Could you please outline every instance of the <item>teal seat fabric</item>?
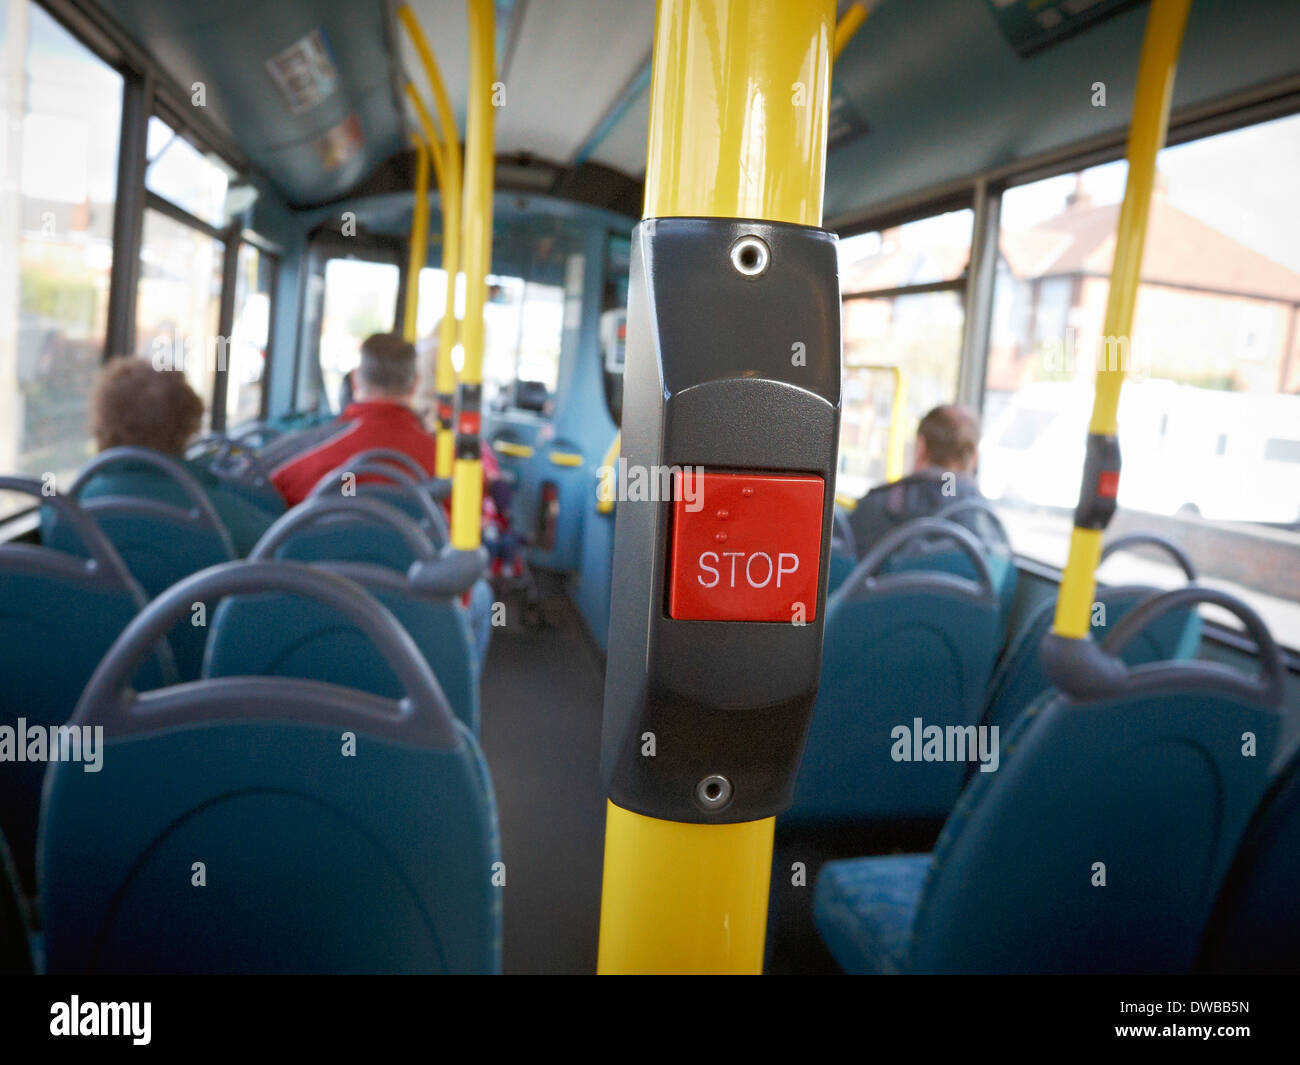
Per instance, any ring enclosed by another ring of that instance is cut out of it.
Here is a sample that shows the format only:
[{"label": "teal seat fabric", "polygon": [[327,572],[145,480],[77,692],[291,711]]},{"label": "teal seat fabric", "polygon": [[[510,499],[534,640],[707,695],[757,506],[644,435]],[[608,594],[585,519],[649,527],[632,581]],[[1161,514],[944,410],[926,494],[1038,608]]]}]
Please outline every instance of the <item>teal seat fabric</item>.
[{"label": "teal seat fabric", "polygon": [[[270,594],[227,598],[212,615],[204,677],[245,675],[295,677],[339,684],[389,698],[401,696],[397,678],[383,660],[375,656],[363,634],[336,612],[302,597]],[[363,567],[350,567],[343,571],[373,594],[404,627],[432,669],[454,714],[473,733],[478,734],[480,713],[479,678],[467,613],[454,603],[424,598],[403,587],[404,577],[379,573],[364,574]]]},{"label": "teal seat fabric", "polygon": [[[852,972],[1028,973],[1051,972],[1185,972],[1192,966],[1220,884],[1267,781],[1268,763],[1279,731],[1282,684],[1276,646],[1268,639],[1269,684],[1246,683],[1229,669],[1206,663],[1158,663],[1121,670],[1128,692],[1091,699],[1049,694],[1022,714],[1004,740],[998,772],[974,774],[942,831],[922,883],[914,877],[901,887],[883,858],[866,858],[827,867],[816,888],[813,916],[840,965]],[[1244,755],[1243,736],[1253,736],[1252,754]],[[894,876],[889,893],[873,887]]]},{"label": "teal seat fabric", "polygon": [[817,877],[814,903],[819,931],[831,952],[850,975],[895,974],[906,971],[908,945],[922,889],[930,869],[930,854],[903,854],[864,860],[834,861],[823,866]]},{"label": "teal seat fabric", "polygon": [[[101,774],[55,766],[43,801],[40,863],[47,971],[57,973],[494,973],[500,968],[500,889],[491,883],[500,856],[493,797],[483,757],[470,731],[454,719],[431,673],[397,620],[359,586],[336,575],[293,564],[261,561],[223,565],[198,574],[153,603],[120,640],[78,706],[76,721],[105,729],[106,750]],[[194,599],[215,600],[224,595],[301,594],[339,611],[369,638],[401,682],[403,703],[337,685],[286,678],[219,678],[133,696],[122,693],[129,665]]]},{"label": "teal seat fabric", "polygon": [[[820,682],[791,810],[784,816],[785,823],[943,818],[957,798],[968,761],[895,760],[899,727],[915,732],[917,727],[961,728],[963,740],[973,737],[999,641],[996,600],[985,570],[980,585],[948,574],[916,572],[870,577],[878,556],[874,551],[827,604]],[[964,530],[956,529],[966,551],[979,552],[979,544]],[[884,549],[910,535],[905,526],[881,542]]]},{"label": "teal seat fabric", "polygon": [[[983,717],[984,723],[999,726],[1004,731],[1012,725],[1018,716],[1051,687],[1038,654],[1042,638],[1051,630],[1056,600],[1041,603],[1026,619],[1008,647],[989,686]],[[1196,656],[1202,627],[1199,613],[1193,609],[1168,614],[1158,619],[1124,649],[1123,660],[1133,666],[1148,662],[1188,660]],[[1127,586],[1098,590],[1095,602],[1104,607],[1104,614],[1094,611],[1093,637],[1099,640],[1138,603],[1159,593],[1153,588]]]},{"label": "teal seat fabric", "polygon": [[1215,973],[1300,974],[1300,910],[1296,897],[1300,882],[1300,753],[1295,754],[1274,781],[1254,817],[1217,904],[1200,968]]}]

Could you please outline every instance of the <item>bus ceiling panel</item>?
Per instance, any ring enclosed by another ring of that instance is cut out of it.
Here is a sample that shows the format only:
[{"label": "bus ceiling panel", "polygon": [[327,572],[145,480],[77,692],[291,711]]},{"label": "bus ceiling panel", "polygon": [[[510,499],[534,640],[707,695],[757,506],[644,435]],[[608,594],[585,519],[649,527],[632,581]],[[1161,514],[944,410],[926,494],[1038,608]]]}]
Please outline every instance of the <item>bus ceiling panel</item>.
[{"label": "bus ceiling panel", "polygon": [[99,0],[101,5],[189,98],[189,107],[201,107],[207,117],[239,144],[253,166],[262,172],[292,204],[316,203],[339,196],[385,159],[405,148],[402,120],[393,97],[389,26],[384,4],[342,0],[206,0],[201,4],[161,2],[157,0]]},{"label": "bus ceiling panel", "polygon": [[[498,113],[498,152],[524,151],[562,161],[571,160],[618,101],[625,88],[646,63],[654,35],[655,0],[624,0],[614,5],[605,0],[567,0],[562,4],[533,2],[526,5],[508,85],[508,105]],[[630,158],[605,160],[622,171],[635,174],[644,166],[644,124],[640,146]]]},{"label": "bus ceiling panel", "polygon": [[[1148,4],[1129,8],[1027,58],[1021,58],[1001,30],[990,4],[961,0],[881,0],[835,66],[832,125],[847,130],[838,141],[833,132],[827,166],[826,216],[833,228],[849,228],[891,204],[916,198],[985,172],[1011,167],[1086,140],[1115,136],[1118,158],[1131,114],[1135,76]],[[1176,126],[1180,109],[1202,106],[1300,74],[1300,5],[1288,0],[1196,0],[1192,7],[1174,89],[1173,121]]]}]

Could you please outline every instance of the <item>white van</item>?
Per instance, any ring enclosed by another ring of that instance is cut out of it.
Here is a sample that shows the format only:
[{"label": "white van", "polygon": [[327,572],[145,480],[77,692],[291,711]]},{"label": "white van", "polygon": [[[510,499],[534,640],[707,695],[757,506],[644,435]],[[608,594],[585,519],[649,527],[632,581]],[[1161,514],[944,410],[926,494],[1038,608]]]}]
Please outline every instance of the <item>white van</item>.
[{"label": "white van", "polygon": [[[1124,385],[1119,415],[1123,471],[1118,502],[1123,508],[1165,515],[1199,515],[1211,520],[1264,523],[1288,526],[1300,524],[1300,396],[1232,393],[1161,381],[1135,381]],[[979,480],[987,498],[1050,508],[1072,509],[1077,501],[1091,401],[1091,389],[1069,381],[1032,384],[1016,393],[988,427],[981,445]]]}]

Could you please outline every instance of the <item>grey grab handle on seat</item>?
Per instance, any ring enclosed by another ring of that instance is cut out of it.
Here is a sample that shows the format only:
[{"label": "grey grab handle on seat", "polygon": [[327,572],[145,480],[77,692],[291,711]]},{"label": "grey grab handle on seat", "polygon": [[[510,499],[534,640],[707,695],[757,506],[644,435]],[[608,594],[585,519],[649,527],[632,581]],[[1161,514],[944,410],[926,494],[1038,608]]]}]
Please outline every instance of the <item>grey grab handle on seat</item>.
[{"label": "grey grab handle on seat", "polygon": [[438,550],[421,528],[404,513],[389,504],[370,498],[323,495],[309,498],[277,519],[263,534],[248,556],[250,561],[274,558],[276,552],[294,532],[330,517],[342,516],[366,519],[393,529],[400,534],[418,561],[432,561],[438,557]]},{"label": "grey grab handle on seat", "polygon": [[349,461],[353,463],[368,463],[379,461],[400,466],[418,482],[428,480],[428,474],[422,465],[407,453],[394,448],[371,448],[353,455]]},{"label": "grey grab handle on seat", "polygon": [[[987,563],[983,556],[981,543],[968,529],[948,521],[935,518],[923,518],[907,522],[889,533],[865,555],[845,583],[842,592],[863,586],[875,579],[880,566],[900,548],[913,540],[926,536],[938,536],[953,541],[971,561],[977,574],[977,583],[981,592],[994,602],[998,597]],[[963,579],[942,574],[901,574],[897,576],[947,576],[954,580]]]},{"label": "grey grab handle on seat", "polygon": [[[148,448],[133,446],[123,446],[102,451],[83,468],[74,482],[68,494],[76,499],[95,475],[115,466],[143,465],[163,474],[181,489],[193,505],[188,512],[191,518],[200,519],[216,533],[230,558],[237,556],[231,537],[210,499],[196,478],[176,459]],[[175,510],[169,505],[145,500],[157,504],[148,509],[157,516],[165,516],[159,507],[166,507],[168,512]]]},{"label": "grey grab handle on seat", "polygon": [[954,501],[943,508],[935,515],[935,519],[952,521],[952,515],[969,511],[982,512],[991,522],[996,529],[1003,543],[1010,548],[1010,540],[1003,523],[990,503],[985,499],[973,497]]},{"label": "grey grab handle on seat", "polygon": [[1197,576],[1194,566],[1188,555],[1178,546],[1166,538],[1154,533],[1137,532],[1121,536],[1112,541],[1104,547],[1099,560],[1104,561],[1118,552],[1142,545],[1157,547],[1169,554],[1183,571],[1189,582],[1197,580]]},{"label": "grey grab handle on seat", "polygon": [[308,498],[324,497],[344,475],[350,474],[354,476],[373,475],[387,478],[416,502],[426,517],[422,524],[435,531],[444,543],[450,541],[450,532],[446,517],[425,486],[407,473],[382,460],[362,461],[354,460],[339,466],[322,477],[313,488]]},{"label": "grey grab handle on seat", "polygon": [[[1076,639],[1046,633],[1040,651],[1047,676],[1054,686],[1074,699],[1097,699],[1148,694],[1158,695],[1194,680],[1198,687],[1280,708],[1285,692],[1284,668],[1279,648],[1261,618],[1247,604],[1223,591],[1189,584],[1173,591],[1156,594],[1133,607],[1107,634],[1100,644],[1090,638]],[[1257,645],[1261,665],[1259,674],[1253,677],[1217,663],[1194,661],[1157,661],[1130,668],[1119,656],[1126,646],[1155,620],[1175,610],[1202,604],[1218,605],[1238,618]]]},{"label": "grey grab handle on seat", "polygon": [[[223,678],[179,686],[169,701],[167,691],[142,696],[128,689],[129,680],[154,644],[199,601],[212,602],[231,595],[252,595],[275,592],[300,596],[329,607],[359,629],[394,672],[405,694],[400,703],[381,699],[398,710],[389,726],[417,725],[426,728],[441,746],[455,746],[458,732],[443,691],[417,646],[391,613],[357,583],[339,575],[294,562],[261,560],[224,563],[204,570],[176,584],[150,603],[127,627],[102,660],[83,693],[72,721],[78,724],[109,724],[130,715],[142,702],[174,706],[182,693],[207,685],[232,685],[238,678]],[[303,690],[313,686],[324,693],[337,693],[341,686],[282,678],[256,678],[268,689],[290,685]],[[377,698],[366,694],[362,699],[372,706]],[[167,724],[164,714],[156,723]],[[114,728],[113,734],[129,729]]]},{"label": "grey grab handle on seat", "polygon": [[[309,499],[281,517],[265,532],[248,556],[250,560],[271,559],[294,532],[328,518],[341,516],[366,519],[397,531],[417,559],[407,571],[407,582],[412,590],[426,596],[449,598],[461,594],[482,576],[487,564],[486,551],[482,548],[466,551],[449,548],[438,549],[419,526],[406,514],[393,506],[374,499],[325,495]],[[346,565],[348,559],[335,560]]]},{"label": "grey grab handle on seat", "polygon": [[48,506],[74,530],[87,551],[91,562],[130,593],[138,607],[143,607],[147,601],[145,594],[103,532],[72,498],[61,494],[45,495],[41,480],[0,475],[0,490],[28,495],[38,499],[43,506]]},{"label": "grey grab handle on seat", "polygon": [[[32,495],[56,512],[80,538],[89,555],[88,563],[104,574],[107,579],[119,585],[129,594],[137,609],[141,610],[148,604],[148,597],[105,535],[74,499],[58,493],[48,497],[42,493],[42,482],[36,479],[0,476],[0,490]],[[164,684],[175,683],[178,677],[174,656],[169,643],[163,639],[157,648],[156,655]]]}]

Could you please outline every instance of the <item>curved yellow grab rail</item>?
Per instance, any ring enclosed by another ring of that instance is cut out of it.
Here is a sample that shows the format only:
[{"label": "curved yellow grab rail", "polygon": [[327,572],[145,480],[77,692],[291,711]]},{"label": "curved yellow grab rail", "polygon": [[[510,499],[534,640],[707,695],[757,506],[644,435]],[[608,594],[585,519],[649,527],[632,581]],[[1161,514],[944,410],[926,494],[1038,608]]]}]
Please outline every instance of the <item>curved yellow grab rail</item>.
[{"label": "curved yellow grab rail", "polygon": [[415,136],[412,140],[416,155],[416,175],[411,229],[409,242],[408,281],[404,310],[403,333],[404,339],[412,343],[416,340],[417,328],[419,272],[427,258],[428,226],[429,222],[428,197],[429,164],[435,150],[422,138]]},{"label": "curved yellow grab rail", "polygon": [[[1104,323],[1104,337],[1130,340],[1158,153],[1164,142],[1177,63],[1191,0],[1153,0],[1148,16],[1140,58],[1133,117],[1127,145],[1128,172],[1116,239],[1116,246]],[[1118,470],[1109,471],[1104,484],[1095,470],[1087,468],[1055,611],[1053,633],[1063,637],[1080,639],[1088,637],[1106,517],[1081,526],[1079,512],[1100,497],[1113,500],[1118,492]],[[1089,427],[1090,444],[1095,438],[1114,438],[1118,432],[1117,411],[1126,368],[1122,363],[1113,367],[1099,359],[1093,410]]]},{"label": "curved yellow grab rail", "polygon": [[[447,287],[440,327],[435,379],[437,415],[437,477],[446,478],[452,475],[455,434],[453,424],[456,378],[452,354],[457,341],[458,325],[455,315],[456,282],[460,269],[462,190],[462,161],[458,129],[442,75],[433,52],[415,14],[404,3],[397,13],[420,60],[429,83],[437,113],[443,166],[440,178],[442,226],[442,266],[447,278]],[[412,98],[426,136],[438,136],[431,132],[434,125],[423,102],[408,84],[408,93]]]},{"label": "curved yellow grab rail", "polygon": [[866,19],[868,15],[868,8],[859,0],[847,9],[836,25],[833,46],[833,60],[838,60],[844,49]]},{"label": "curved yellow grab rail", "polygon": [[906,414],[907,388],[907,377],[901,367],[891,364],[846,363],[844,369],[849,370],[862,370],[889,373],[893,381],[886,459],[886,480],[893,483],[904,475],[904,453],[906,441],[906,434],[903,427]]}]

